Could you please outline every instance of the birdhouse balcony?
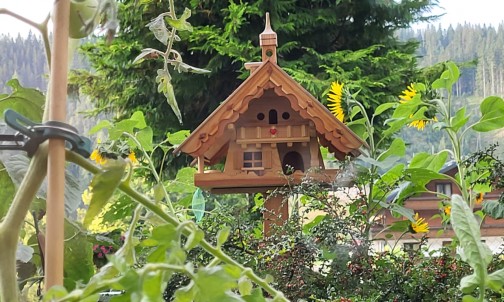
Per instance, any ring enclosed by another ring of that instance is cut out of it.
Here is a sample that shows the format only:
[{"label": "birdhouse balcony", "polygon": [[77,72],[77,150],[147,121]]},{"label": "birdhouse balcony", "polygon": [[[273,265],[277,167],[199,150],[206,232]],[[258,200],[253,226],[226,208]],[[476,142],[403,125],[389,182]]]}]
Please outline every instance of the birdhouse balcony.
[{"label": "birdhouse balcony", "polygon": [[292,146],[295,143],[301,143],[306,146],[310,141],[310,136],[309,125],[305,124],[294,125],[290,124],[288,125],[270,125],[269,127],[259,126],[255,126],[239,127],[237,130],[237,138],[236,143],[245,148],[250,145],[258,145],[258,147],[262,144],[268,144],[287,143],[288,146]]}]

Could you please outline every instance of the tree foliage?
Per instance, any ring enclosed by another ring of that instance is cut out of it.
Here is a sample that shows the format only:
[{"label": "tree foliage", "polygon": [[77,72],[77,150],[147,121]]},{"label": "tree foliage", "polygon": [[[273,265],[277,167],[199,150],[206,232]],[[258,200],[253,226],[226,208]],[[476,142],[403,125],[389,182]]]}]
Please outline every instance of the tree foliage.
[{"label": "tree foliage", "polygon": [[[273,29],[278,33],[279,47],[279,64],[316,96],[321,97],[330,78],[339,78],[356,81],[355,85],[376,92],[397,94],[408,80],[408,76],[414,76],[415,62],[413,55],[415,48],[409,44],[399,43],[393,36],[395,29],[408,27],[412,22],[429,18],[423,15],[434,5],[433,1],[407,1],[395,2],[355,1],[347,0],[334,3],[323,1],[263,1],[237,3],[225,1],[181,1],[177,15],[181,15],[183,7],[188,7],[192,12],[190,19],[194,31],[180,33],[181,42],[176,42],[174,47],[188,64],[212,70],[208,76],[195,76],[175,73],[172,79],[177,99],[183,115],[183,128],[193,129],[211,112],[239,85],[247,74],[242,63],[259,60],[258,34],[264,29],[264,13],[270,11]],[[119,36],[109,45],[104,41],[87,45],[83,48],[96,72],[78,72],[74,81],[80,83],[84,93],[91,95],[102,109],[118,110],[120,116],[142,108],[157,132],[178,129],[180,125],[163,98],[157,93],[153,73],[159,63],[154,56],[138,65],[132,63],[145,47],[162,48],[147,27],[139,27],[138,24],[146,24],[167,8],[159,2],[124,1],[120,8],[121,22]],[[364,49],[372,45],[380,45],[352,56],[350,52],[337,53],[337,51],[354,51]],[[336,65],[343,66],[332,74],[326,73]],[[402,65],[400,73],[396,68]]]}]

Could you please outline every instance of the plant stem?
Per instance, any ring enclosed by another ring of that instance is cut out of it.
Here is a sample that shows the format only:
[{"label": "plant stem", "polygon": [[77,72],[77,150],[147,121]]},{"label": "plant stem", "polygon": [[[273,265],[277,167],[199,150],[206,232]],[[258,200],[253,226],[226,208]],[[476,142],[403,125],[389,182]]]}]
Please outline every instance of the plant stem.
[{"label": "plant stem", "polygon": [[147,153],[141,144],[136,137],[126,132],[123,132],[123,134],[134,141],[136,145],[140,148],[144,156],[148,161],[149,167],[156,181],[161,187],[167,203],[172,214],[175,215],[175,210],[169,196],[167,191],[163,184],[162,185],[161,179],[155,168],[150,156]]},{"label": "plant stem", "polygon": [[[278,298],[274,301],[288,301],[284,297],[282,293],[273,288],[268,282],[257,275],[249,268],[247,268],[226,254],[219,248],[212,245],[204,239],[200,242],[200,246],[207,252],[223,262],[237,267],[250,279],[265,290],[272,296]],[[119,186],[120,190],[168,223],[177,227],[181,224],[175,216],[167,214],[164,211],[148,198],[130,187],[128,183],[122,181]],[[101,170],[91,162],[71,151],[67,151],[67,159],[94,174],[98,173]],[[189,227],[184,227],[182,230],[182,234],[187,237],[193,232]]]},{"label": "plant stem", "polygon": [[3,270],[0,274],[0,301],[5,302],[18,301],[18,292],[16,266],[16,253],[19,236],[24,220],[29,210],[31,203],[35,196],[46,174],[47,166],[47,144],[42,144],[34,156],[31,162],[27,172],[21,183],[5,218],[0,224],[0,262],[0,266]]}]

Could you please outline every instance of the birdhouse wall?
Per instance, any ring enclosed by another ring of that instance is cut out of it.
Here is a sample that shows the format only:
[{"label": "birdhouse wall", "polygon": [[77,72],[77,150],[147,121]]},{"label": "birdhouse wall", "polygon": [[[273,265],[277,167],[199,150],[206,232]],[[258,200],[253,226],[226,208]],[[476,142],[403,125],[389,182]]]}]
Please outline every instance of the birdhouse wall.
[{"label": "birdhouse wall", "polygon": [[246,112],[242,114],[236,123],[237,126],[258,126],[262,127],[270,125],[294,125],[307,124],[307,121],[300,116],[299,113],[293,110],[289,101],[287,98],[278,96],[272,90],[266,90],[262,97],[258,99],[250,100],[249,107]]}]

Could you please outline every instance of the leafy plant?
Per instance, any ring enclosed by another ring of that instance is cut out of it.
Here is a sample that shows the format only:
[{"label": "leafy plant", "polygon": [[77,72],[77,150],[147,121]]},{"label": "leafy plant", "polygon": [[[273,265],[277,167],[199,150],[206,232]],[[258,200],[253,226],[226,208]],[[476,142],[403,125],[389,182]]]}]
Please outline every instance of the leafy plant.
[{"label": "leafy plant", "polygon": [[[461,253],[462,259],[468,263],[473,270],[473,274],[464,277],[460,282],[460,287],[464,295],[461,301],[485,301],[485,290],[489,289],[500,294],[504,285],[504,269],[497,270],[491,273],[487,271],[489,265],[492,260],[492,253],[489,247],[481,241],[480,226],[468,204],[458,195],[453,195],[451,202],[452,204],[452,225],[459,242],[459,244],[462,249]],[[477,290],[477,298],[471,295],[476,288]]]}]

